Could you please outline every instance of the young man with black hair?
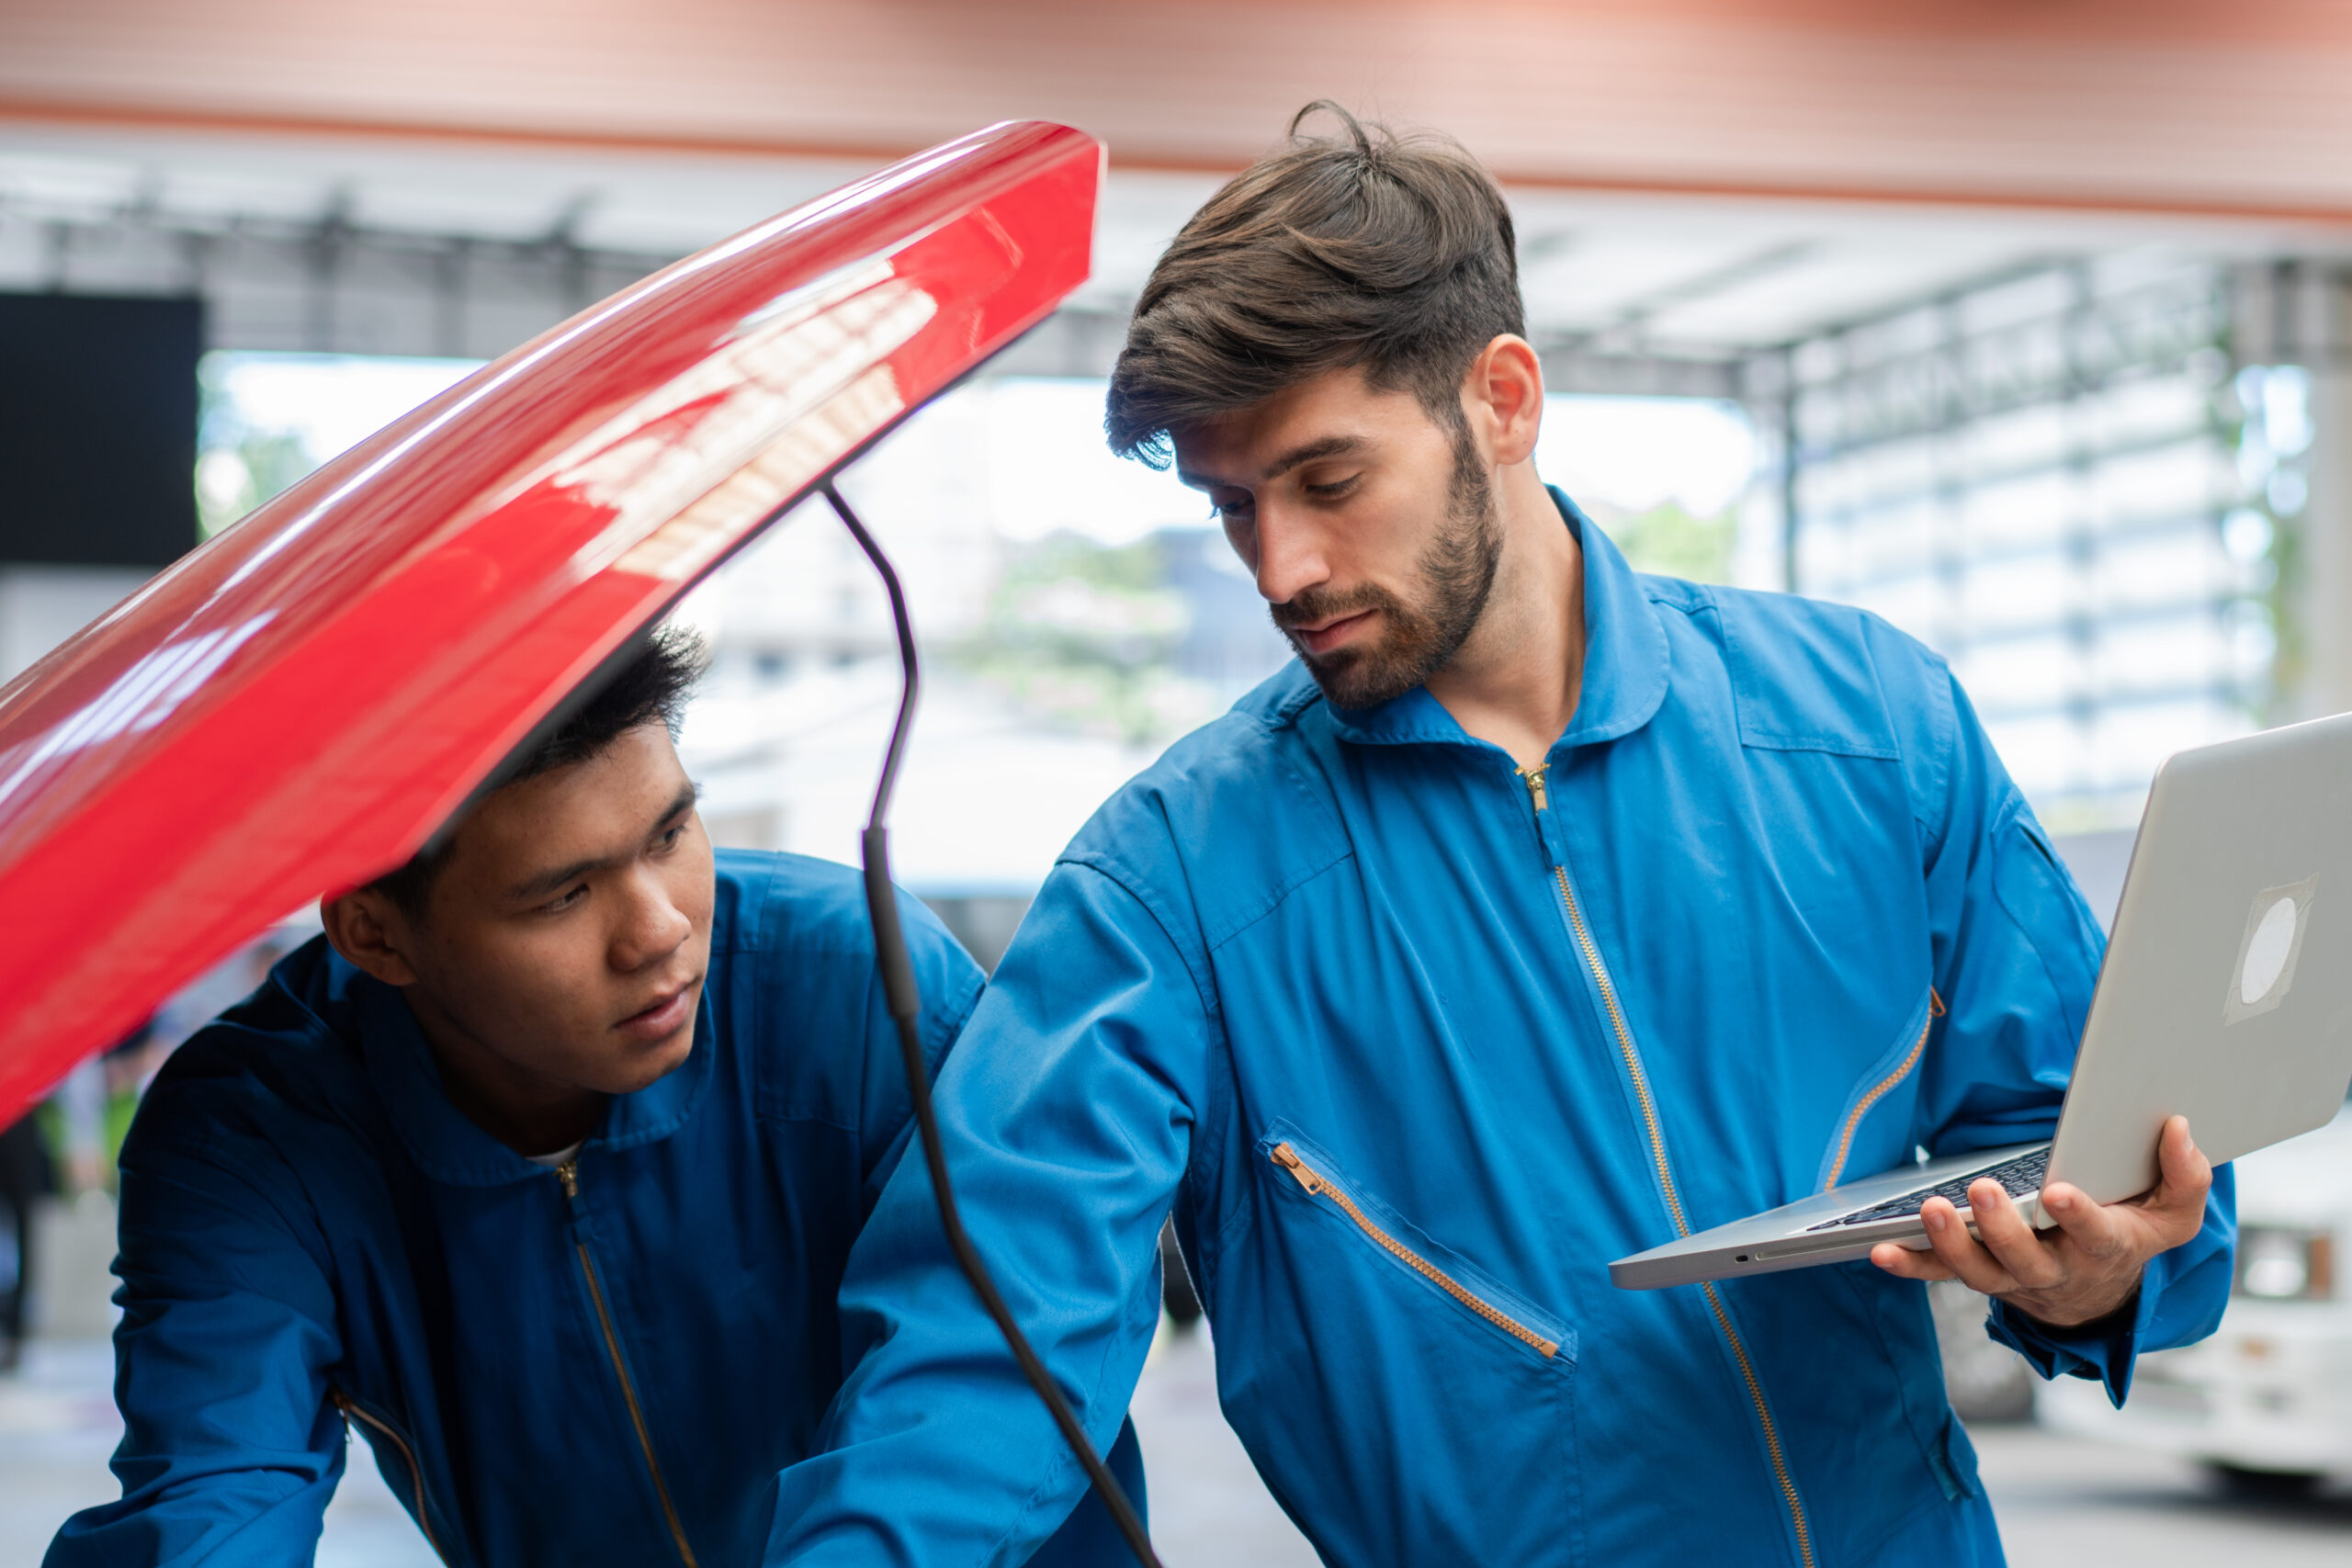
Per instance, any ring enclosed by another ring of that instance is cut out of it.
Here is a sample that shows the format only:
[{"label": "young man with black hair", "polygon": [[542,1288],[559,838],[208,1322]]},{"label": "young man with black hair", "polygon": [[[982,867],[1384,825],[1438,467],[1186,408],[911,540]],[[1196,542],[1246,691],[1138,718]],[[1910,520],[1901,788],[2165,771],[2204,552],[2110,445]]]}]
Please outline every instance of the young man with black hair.
[{"label": "young man with black hair", "polygon": [[[323,904],[324,932],[172,1057],[141,1108],[122,1154],[117,1394],[128,1428],[114,1462],[125,1495],[69,1520],[49,1551],[51,1568],[308,1564],[356,1430],[444,1562],[490,1568],[755,1562],[775,1524],[775,1473],[808,1452],[843,1370],[835,1292],[851,1244],[908,1140],[910,1100],[899,1043],[880,997],[860,878],[848,868],[793,856],[712,851],[672,738],[700,658],[692,641],[662,634],[526,755],[439,841],[399,871]],[[933,917],[908,900],[901,916],[927,1009],[922,1032],[935,1067],[981,990],[980,973]],[[1099,1506],[1077,1517],[1050,1551],[1065,1563],[1111,1562],[1118,1538]],[[1118,1459],[1139,1485],[1132,1438]]]},{"label": "young man with black hair", "polygon": [[[2101,953],[2097,928],[1940,660],[1871,616],[1840,607],[1639,575],[1533,465],[1544,384],[1522,325],[1508,207],[1488,175],[1450,142],[1396,141],[1341,114],[1336,137],[1304,139],[1232,181],[1185,226],[1145,288],[1109,392],[1111,443],[1203,489],[1300,660],[1122,789],[1075,840],[1046,884],[937,1089],[967,1221],[1035,1342],[1101,1443],[1115,1433],[1156,1318],[1154,1234],[1170,1211],[1214,1329],[1222,1405],[1277,1496],[1330,1564],[1996,1563],[2001,1548],[1945,1395],[1922,1279],[1958,1276],[1996,1299],[1989,1326],[2045,1374],[2097,1376],[2120,1399],[2136,1354],[2210,1331],[2231,1284],[2229,1197],[2176,1119],[2154,1193],[2103,1209],[2062,1184],[2046,1195],[2060,1228],[2037,1237],[1990,1182],[1972,1193],[1982,1243],[1939,1199],[1927,1209],[1935,1250],[1652,1293],[1612,1289],[1608,1261],[1905,1161],[2049,1135]],[[780,1562],[835,1564],[1016,1562],[1079,1495],[1078,1474],[942,1248],[921,1181],[900,1172],[859,1243],[842,1299],[865,1346],[828,1427],[829,1452],[785,1473]]]}]

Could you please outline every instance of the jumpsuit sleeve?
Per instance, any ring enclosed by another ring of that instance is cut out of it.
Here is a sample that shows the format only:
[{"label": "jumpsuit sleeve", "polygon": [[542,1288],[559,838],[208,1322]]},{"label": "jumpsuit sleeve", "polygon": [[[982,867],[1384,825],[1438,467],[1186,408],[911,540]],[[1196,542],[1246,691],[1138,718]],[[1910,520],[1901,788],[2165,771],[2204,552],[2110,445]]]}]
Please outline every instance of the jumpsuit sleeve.
[{"label": "jumpsuit sleeve", "polygon": [[[960,1214],[1012,1312],[1100,1450],[1118,1433],[1160,1310],[1158,1235],[1185,1170],[1213,1025],[1197,966],[1138,897],[1095,867],[1065,862],[1048,879],[939,1077],[934,1098]],[[920,1150],[903,1159],[853,1253],[842,1294],[845,1361],[854,1366],[821,1433],[828,1450],[781,1472],[767,1563],[992,1564],[1023,1562],[1073,1512],[1086,1480],[948,1251]],[[1113,1461],[1135,1474],[1132,1438]]]},{"label": "jumpsuit sleeve", "polygon": [[264,1568],[312,1562],[325,1507],[345,1468],[345,1423],[328,1397],[327,1371],[341,1357],[333,1295],[325,1275],[288,1215],[307,1213],[287,1179],[274,1183],[266,1168],[239,1170],[217,1152],[141,1136],[164,1107],[150,1102],[123,1155],[120,1194],[116,1392],[126,1430],[111,1463],[124,1495],[70,1517],[50,1546],[45,1568],[146,1568],[232,1562]]},{"label": "jumpsuit sleeve", "polygon": [[[1948,1010],[1926,1064],[1914,1138],[1936,1156],[2052,1137],[2103,955],[2104,940],[2082,895],[1998,759],[1961,688],[1940,664],[1914,656],[1925,685],[1917,709],[1928,732],[1909,749],[1930,917],[1934,983]],[[2103,1381],[2115,1404],[2123,1402],[2137,1353],[2187,1344],[2213,1331],[2231,1286],[2234,1229],[2233,1171],[2217,1168],[2202,1229],[2185,1245],[2148,1261],[2136,1299],[2113,1318],[2071,1329],[2054,1329],[1996,1302],[1986,1326],[1991,1337],[2018,1350],[2043,1378],[2067,1374]]]},{"label": "jumpsuit sleeve", "polygon": [[[901,928],[922,1003],[919,1032],[929,1077],[933,1080],[984,993],[985,976],[977,964],[931,909],[902,892],[899,897]],[[898,1032],[883,995],[877,968],[865,998],[865,1092],[861,1121],[864,1168],[863,1212],[868,1219],[912,1141],[911,1102]],[[1127,1552],[1105,1506],[1089,1492],[1052,1538],[1030,1559],[1033,1568],[1097,1568],[1103,1563],[1123,1562]],[[1124,1424],[1107,1459],[1111,1469],[1139,1510],[1146,1501],[1138,1440],[1130,1422]]]}]

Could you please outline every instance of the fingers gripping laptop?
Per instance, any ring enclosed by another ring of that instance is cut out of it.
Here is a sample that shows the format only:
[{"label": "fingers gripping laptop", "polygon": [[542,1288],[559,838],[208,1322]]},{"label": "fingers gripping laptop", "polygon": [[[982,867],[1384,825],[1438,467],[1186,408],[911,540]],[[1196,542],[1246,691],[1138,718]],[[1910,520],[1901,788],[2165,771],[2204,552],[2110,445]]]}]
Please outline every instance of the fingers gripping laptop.
[{"label": "fingers gripping laptop", "polygon": [[2345,1100],[2352,1070],[2352,811],[2346,810],[2346,781],[2352,780],[2352,714],[2178,753],[2163,767],[2152,788],[2054,1140],[1979,1152],[1900,1168],[1611,1263],[1611,1281],[1623,1289],[1647,1289],[1861,1258],[1883,1241],[1926,1248],[1920,1209],[1930,1196],[1945,1196],[1967,1217],[1969,1185],[1990,1176],[2016,1199],[2030,1223],[2046,1225],[2039,1200],[2044,1182],[2072,1182],[2097,1203],[2120,1202],[2156,1184],[2158,1134],[2170,1115],[2188,1116],[2199,1148],[2215,1165],[2324,1124]]}]

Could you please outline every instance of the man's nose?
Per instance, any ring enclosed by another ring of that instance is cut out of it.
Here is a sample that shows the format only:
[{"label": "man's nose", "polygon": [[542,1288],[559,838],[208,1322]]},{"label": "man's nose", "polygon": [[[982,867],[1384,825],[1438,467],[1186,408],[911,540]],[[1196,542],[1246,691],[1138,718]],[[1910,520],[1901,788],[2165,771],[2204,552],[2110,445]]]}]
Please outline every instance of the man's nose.
[{"label": "man's nose", "polygon": [[1320,531],[1283,512],[1261,507],[1256,524],[1256,585],[1261,596],[1272,604],[1282,604],[1329,580],[1329,571]]},{"label": "man's nose", "polygon": [[614,933],[612,954],[613,966],[624,972],[633,972],[669,958],[688,938],[694,928],[692,919],[680,909],[662,879],[648,868],[631,879],[627,911],[619,930]]}]

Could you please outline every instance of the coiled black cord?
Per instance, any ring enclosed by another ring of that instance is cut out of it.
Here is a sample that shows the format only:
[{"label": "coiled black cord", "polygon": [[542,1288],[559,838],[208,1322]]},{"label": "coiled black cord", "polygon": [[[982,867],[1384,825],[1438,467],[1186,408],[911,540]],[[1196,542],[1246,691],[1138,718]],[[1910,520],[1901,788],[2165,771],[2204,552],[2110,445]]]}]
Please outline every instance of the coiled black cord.
[{"label": "coiled black cord", "polygon": [[1003,1337],[1029,1383],[1047,1410],[1143,1568],[1162,1568],[1142,1521],[1119,1483],[1097,1454],[1065,1396],[1020,1329],[960,1218],[942,1146],[919,1030],[921,998],[902,933],[888,866],[887,815],[910,733],[920,682],[918,656],[901,585],[889,560],[833,485],[827,482],[821,491],[881,577],[888,596],[902,666],[902,692],[868,823],[861,834],[864,885],[886,1002],[896,1025],[910,1085],[913,1112],[945,1237],[963,1272]]}]

